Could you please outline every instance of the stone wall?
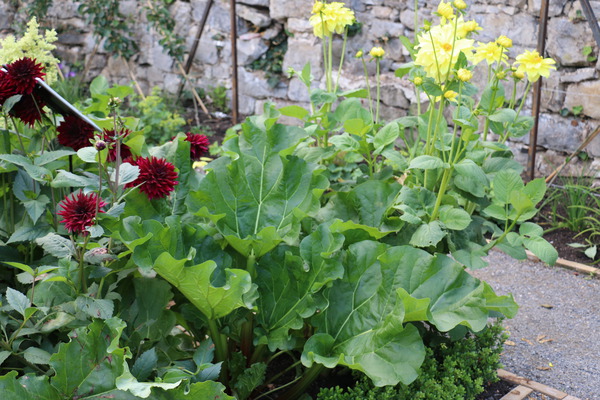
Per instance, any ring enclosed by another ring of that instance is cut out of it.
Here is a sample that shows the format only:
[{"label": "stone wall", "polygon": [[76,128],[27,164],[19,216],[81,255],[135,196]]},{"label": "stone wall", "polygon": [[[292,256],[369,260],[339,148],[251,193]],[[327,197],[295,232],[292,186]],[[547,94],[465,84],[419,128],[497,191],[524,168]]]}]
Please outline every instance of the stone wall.
[{"label": "stone wall", "polygon": [[[538,144],[542,147],[538,157],[540,173],[545,174],[551,172],[551,165],[560,163],[564,152],[575,150],[588,133],[600,125],[600,61],[590,61],[583,51],[584,46],[591,46],[595,57],[599,53],[587,21],[583,18],[579,1],[556,0],[550,2],[547,53],[558,62],[559,70],[544,82]],[[284,71],[290,67],[301,69],[306,62],[311,62],[314,78],[323,82],[322,54],[320,41],[313,36],[308,20],[313,2],[309,0],[238,0],[238,43],[240,106],[241,114],[260,112],[265,101],[273,101],[280,105],[295,104],[306,105],[308,100],[305,88],[297,79],[283,78],[275,88],[268,86],[263,71],[251,71],[248,66],[267,52],[271,40],[284,29],[289,34],[288,49],[283,62]],[[368,50],[374,45],[382,45],[387,52],[383,62],[382,116],[388,119],[404,115],[415,100],[411,85],[394,77],[394,70],[408,58],[397,36],[404,35],[412,38],[414,33],[414,2],[397,0],[345,0],[362,24],[361,31],[348,42],[345,67],[340,83],[342,90],[363,86],[362,65],[352,57],[358,49]],[[477,0],[469,2],[469,17],[475,19],[484,28],[477,40],[489,41],[504,33],[514,40],[513,57],[525,49],[535,49],[541,0]],[[229,0],[215,0],[191,72],[198,85],[206,87],[220,85],[231,89],[229,25]],[[158,44],[159,35],[138,17],[131,30],[141,50],[131,62],[143,90],[148,92],[153,85],[175,91],[180,79],[172,60]],[[55,0],[43,24],[60,32],[57,56],[68,64],[87,62],[96,43],[90,28],[77,12],[77,4],[70,0]],[[187,39],[187,48],[191,47],[207,0],[176,0],[170,8],[177,21],[176,31]],[[102,73],[114,82],[127,83],[131,79],[123,61],[112,57],[100,46],[92,61],[88,79]],[[10,27],[18,22],[14,2],[0,2],[0,35],[10,33]],[[438,2],[423,2],[419,2],[419,20],[429,19]],[[137,16],[135,0],[121,1],[122,12]],[[589,155],[600,160],[600,139],[596,139],[586,150]],[[528,138],[513,143],[516,155],[523,160]],[[583,106],[583,112],[578,117],[564,111]],[[591,0],[595,15],[600,17],[600,1]],[[341,50],[341,39],[334,42],[337,58]],[[592,166],[600,170],[599,161]]]}]

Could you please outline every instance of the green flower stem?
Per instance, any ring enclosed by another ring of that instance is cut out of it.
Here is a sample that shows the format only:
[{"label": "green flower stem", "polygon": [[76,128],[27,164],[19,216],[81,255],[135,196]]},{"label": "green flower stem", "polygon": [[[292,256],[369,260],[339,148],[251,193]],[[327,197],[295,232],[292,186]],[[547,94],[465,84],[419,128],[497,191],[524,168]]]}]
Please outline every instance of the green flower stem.
[{"label": "green flower stem", "polygon": [[[522,214],[518,213],[516,218],[512,221],[511,225],[506,228],[505,229],[504,233],[498,238],[494,240],[492,240],[485,246],[484,246],[482,250],[486,252],[493,248],[495,246],[499,243],[501,243],[508,234],[509,233],[513,230],[516,225],[518,220]],[[507,222],[508,224],[508,219]]]},{"label": "green flower stem", "polygon": [[242,324],[240,336],[240,347],[243,355],[245,356],[246,360],[251,360],[253,353],[253,337],[254,319],[254,315],[252,311],[250,311],[246,314],[248,314],[247,321]]},{"label": "green flower stem", "polygon": [[264,352],[269,348],[264,344],[260,344],[256,346],[250,359],[250,365],[251,365],[260,361],[259,360],[263,359],[263,356]]},{"label": "green flower stem", "polygon": [[346,46],[347,44],[348,30],[348,26],[346,26],[343,38],[343,43],[339,66],[334,89],[334,93],[337,93],[338,88],[339,84],[339,80],[342,73],[342,69],[345,57]]},{"label": "green flower stem", "polygon": [[289,390],[284,393],[280,398],[290,400],[294,400],[305,394],[307,389],[312,383],[320,374],[325,367],[323,365],[314,363],[311,368],[307,370],[299,382],[298,382]]},{"label": "green flower stem", "polygon": [[488,133],[490,121],[489,118],[490,114],[492,111],[493,104],[495,100],[496,96],[496,93],[498,89],[497,84],[498,84],[498,80],[499,79],[495,78],[495,83],[493,87],[492,88],[492,94],[489,109],[487,110],[487,114],[485,119],[483,131],[483,141],[486,141]]},{"label": "green flower stem", "polygon": [[433,127],[433,117],[435,108],[435,104],[432,98],[428,95],[429,102],[428,111],[429,113],[427,129],[427,134],[425,148],[425,154],[429,154],[430,145],[431,141],[431,135]]},{"label": "green flower stem", "polygon": [[368,102],[372,120],[375,120],[375,118],[373,110],[373,105],[371,92],[371,88],[369,78],[368,70],[366,62],[363,55],[361,59],[363,65],[364,73],[365,78],[367,87]]},{"label": "green flower stem", "polygon": [[[453,165],[456,161],[456,154],[454,158],[452,156],[454,152],[456,138],[457,136],[457,132],[458,126],[455,122],[454,126],[452,142],[450,152],[447,160],[444,160],[447,162],[452,164]],[[462,102],[462,95],[463,83],[461,82],[459,83],[458,102],[458,107],[460,107]],[[458,148],[457,151],[458,153]]]},{"label": "green flower stem", "polygon": [[[520,105],[516,112],[515,121],[519,117],[525,103],[527,97],[532,87],[532,82],[528,81],[527,85],[524,92]],[[503,143],[507,142],[508,136],[508,126],[504,131],[500,142]],[[516,83],[515,85],[515,92],[516,90]]]},{"label": "green flower stem", "polygon": [[80,288],[82,294],[87,293],[87,282],[85,274],[84,261],[84,257],[86,250],[90,238],[89,234],[85,236],[83,245],[79,250],[78,258],[79,264],[80,284]]},{"label": "green flower stem", "polygon": [[327,64],[327,91],[331,93],[332,93],[333,85],[333,79],[332,74],[333,62],[332,57],[333,59],[333,35],[332,35],[328,37],[328,53],[326,62]]},{"label": "green flower stem", "polygon": [[443,115],[443,111],[445,107],[445,98],[442,96],[439,107],[437,111],[437,115],[434,128],[432,141],[431,141],[428,155],[433,155],[433,153],[435,149],[435,143],[437,142],[439,134],[438,129],[439,124]]},{"label": "green flower stem", "polygon": [[15,129],[15,131],[17,134],[17,135],[21,149],[23,153],[23,155],[31,159],[31,158],[28,154],[25,148],[24,143],[22,139],[22,137],[19,131],[16,123],[12,117],[10,117],[10,119]]},{"label": "green flower stem", "polygon": [[417,36],[418,28],[418,0],[414,0],[414,41],[415,47],[418,43],[418,34]]},{"label": "green flower stem", "polygon": [[430,221],[436,220],[438,215],[439,209],[441,205],[442,199],[445,195],[450,178],[455,167],[451,166],[450,168],[445,169],[440,187],[438,193],[434,209],[431,215]]},{"label": "green flower stem", "polygon": [[377,125],[379,121],[380,99],[380,85],[381,87],[380,80],[380,57],[376,58],[376,97],[377,95],[376,102],[376,113],[375,122]]}]

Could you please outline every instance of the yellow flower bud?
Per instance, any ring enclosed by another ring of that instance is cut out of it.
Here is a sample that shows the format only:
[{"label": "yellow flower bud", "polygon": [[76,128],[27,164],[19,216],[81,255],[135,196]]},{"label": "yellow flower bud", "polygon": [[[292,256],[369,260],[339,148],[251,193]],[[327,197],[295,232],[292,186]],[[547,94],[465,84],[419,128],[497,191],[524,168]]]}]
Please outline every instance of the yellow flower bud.
[{"label": "yellow flower bud", "polygon": [[[448,3],[444,3],[443,1],[438,5],[437,12],[442,18],[447,19],[452,19],[454,16],[454,12],[452,6]],[[444,20],[443,23],[445,22]]]},{"label": "yellow flower bud", "polygon": [[374,58],[381,58],[385,55],[385,51],[380,47],[373,47],[370,51],[370,56]]},{"label": "yellow flower bud", "polygon": [[466,32],[472,32],[481,29],[477,22],[473,20],[471,20],[466,22],[465,21],[464,28]]},{"label": "yellow flower bud", "polygon": [[420,86],[423,82],[423,79],[420,77],[415,77],[413,81],[416,86]]},{"label": "yellow flower bud", "polygon": [[507,49],[512,47],[513,44],[511,39],[506,36],[502,35],[496,39],[496,43],[501,46]]},{"label": "yellow flower bud", "polygon": [[520,80],[524,79],[525,75],[526,74],[522,71],[514,71],[512,75],[514,79]]},{"label": "yellow flower bud", "polygon": [[504,71],[500,71],[496,73],[496,77],[500,80],[504,79],[506,76],[506,72]]},{"label": "yellow flower bud", "polygon": [[454,0],[453,2],[454,8],[455,6],[458,10],[462,10],[466,9],[467,5],[463,0]]},{"label": "yellow flower bud", "polygon": [[359,50],[355,55],[356,58],[362,58],[363,56],[364,55],[362,50]]},{"label": "yellow flower bud", "polygon": [[468,82],[472,77],[472,72],[467,69],[462,68],[457,71],[457,75],[458,79],[464,82]]},{"label": "yellow flower bud", "polygon": [[452,102],[456,102],[456,99],[458,95],[458,93],[452,90],[449,90],[444,93],[444,98]]}]

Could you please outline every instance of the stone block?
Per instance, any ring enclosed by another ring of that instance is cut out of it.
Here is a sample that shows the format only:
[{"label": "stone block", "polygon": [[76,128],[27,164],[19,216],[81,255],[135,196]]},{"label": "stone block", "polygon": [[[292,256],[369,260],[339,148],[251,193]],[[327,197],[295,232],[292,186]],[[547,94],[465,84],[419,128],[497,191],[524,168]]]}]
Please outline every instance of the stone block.
[{"label": "stone block", "polygon": [[[217,63],[219,59],[218,56],[218,45],[222,45],[222,42],[213,40],[212,37],[211,31],[207,30],[202,36],[199,41],[198,48],[195,54],[195,60],[200,63],[213,65]],[[190,49],[193,44],[197,31],[198,27],[196,26],[191,30],[186,43],[186,48]]]},{"label": "stone block", "polygon": [[375,38],[380,38],[387,37],[388,39],[397,38],[404,33],[404,26],[400,23],[393,22],[384,20],[373,19],[371,22],[371,26],[368,32],[370,37]]},{"label": "stone block", "polygon": [[269,0],[239,0],[238,3],[245,4],[250,6],[267,7],[268,9],[269,5]]},{"label": "stone block", "polygon": [[237,47],[238,65],[242,66],[247,65],[251,63],[259,58],[267,52],[268,46],[264,42],[260,36],[254,37],[247,40],[238,40]]},{"label": "stone block", "polygon": [[284,57],[283,66],[283,71],[287,71],[289,68],[293,68],[298,71],[301,71],[307,62],[311,64],[312,74],[317,81],[323,76],[323,70],[322,65],[323,61],[320,40],[314,37],[305,38],[293,37],[288,38],[288,49]]},{"label": "stone block", "polygon": [[271,23],[271,19],[267,11],[262,10],[252,7],[241,4],[236,7],[237,15],[243,19],[249,22],[255,26],[260,28],[264,28],[268,27]]},{"label": "stone block", "polygon": [[240,93],[249,96],[259,99],[272,98],[285,98],[288,90],[286,85],[279,85],[274,88],[270,87],[267,82],[262,71],[249,71],[242,67],[238,68],[238,84]]},{"label": "stone block", "polygon": [[311,1],[285,0],[270,0],[270,5],[269,9],[271,18],[276,19],[282,19],[294,17],[299,18],[309,18],[311,14],[313,2]]},{"label": "stone block", "polygon": [[308,19],[304,18],[289,18],[287,24],[287,28],[289,32],[296,33],[313,33],[313,28]]},{"label": "stone block", "polygon": [[[590,123],[572,118],[565,118],[555,114],[540,113],[537,145],[549,149],[564,152],[572,152],[580,145],[591,128]],[[513,141],[521,141],[526,144],[529,144],[529,135],[523,136],[525,137],[513,139]]]},{"label": "stone block", "polygon": [[547,50],[548,54],[562,66],[584,66],[588,65],[587,56],[583,54],[582,50],[584,46],[594,46],[594,41],[591,30],[587,23],[575,23],[563,18],[554,18],[549,21],[548,27]]},{"label": "stone block", "polygon": [[295,77],[290,80],[287,94],[287,98],[292,101],[305,102],[305,103],[310,102],[310,98],[307,87],[296,77]]},{"label": "stone block", "polygon": [[569,109],[571,109],[575,106],[583,106],[583,114],[592,118],[600,119],[600,81],[587,81],[568,86],[564,106]]},{"label": "stone block", "polygon": [[[563,107],[565,96],[564,90],[560,84],[560,74],[554,72],[547,78],[542,78],[541,105],[541,111],[548,110],[558,113]],[[507,96],[510,96],[510,91],[506,90]]]},{"label": "stone block", "polygon": [[595,79],[598,74],[596,68],[578,68],[573,71],[569,72],[563,70],[560,74],[560,83],[576,83],[588,80]]},{"label": "stone block", "polygon": [[[504,34],[510,37],[516,47],[521,46],[532,49],[536,48],[538,24],[533,16],[525,14],[519,14],[512,16],[504,13],[501,8],[492,9],[491,7],[485,14],[476,15],[474,19],[481,25],[483,29],[477,36],[476,40],[482,42],[493,41],[500,35]],[[513,51],[512,54],[519,54]]]},{"label": "stone block", "polygon": [[[556,17],[562,14],[568,1],[566,0],[555,0],[549,2],[548,13],[549,17]],[[533,14],[539,16],[540,12],[541,4],[542,0],[528,0],[528,11]]]}]

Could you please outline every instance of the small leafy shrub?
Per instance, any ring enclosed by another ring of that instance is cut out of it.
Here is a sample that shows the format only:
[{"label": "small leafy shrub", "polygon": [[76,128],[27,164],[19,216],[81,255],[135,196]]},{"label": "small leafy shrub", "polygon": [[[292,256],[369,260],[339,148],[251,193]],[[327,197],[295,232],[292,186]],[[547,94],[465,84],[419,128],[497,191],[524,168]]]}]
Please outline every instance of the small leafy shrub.
[{"label": "small leafy shrub", "polygon": [[181,132],[185,124],[185,120],[180,115],[177,109],[173,106],[177,102],[169,101],[168,96],[165,92],[156,87],[152,89],[152,94],[143,99],[136,97],[131,100],[132,116],[139,118],[140,127],[143,131],[149,143],[154,144],[162,144],[169,140],[179,132]]},{"label": "small leafy shrub", "polygon": [[453,341],[447,338],[441,341],[429,344],[426,348],[426,356],[421,368],[419,377],[412,383],[408,385],[400,384],[396,386],[380,387],[374,387],[371,381],[359,375],[356,386],[344,389],[338,387],[322,389],[316,398],[320,400],[398,400],[402,399],[419,400],[472,400],[485,390],[485,386],[498,381],[496,370],[501,367],[499,360],[506,336],[500,323],[495,323],[479,334],[471,334],[461,340]]},{"label": "small leafy shrub", "polygon": [[286,31],[281,31],[275,38],[270,41],[270,45],[268,51],[261,57],[250,64],[250,70],[256,70],[265,71],[265,76],[269,85],[274,88],[281,80],[283,73],[283,60],[288,47],[287,40],[288,42],[288,35]]}]

